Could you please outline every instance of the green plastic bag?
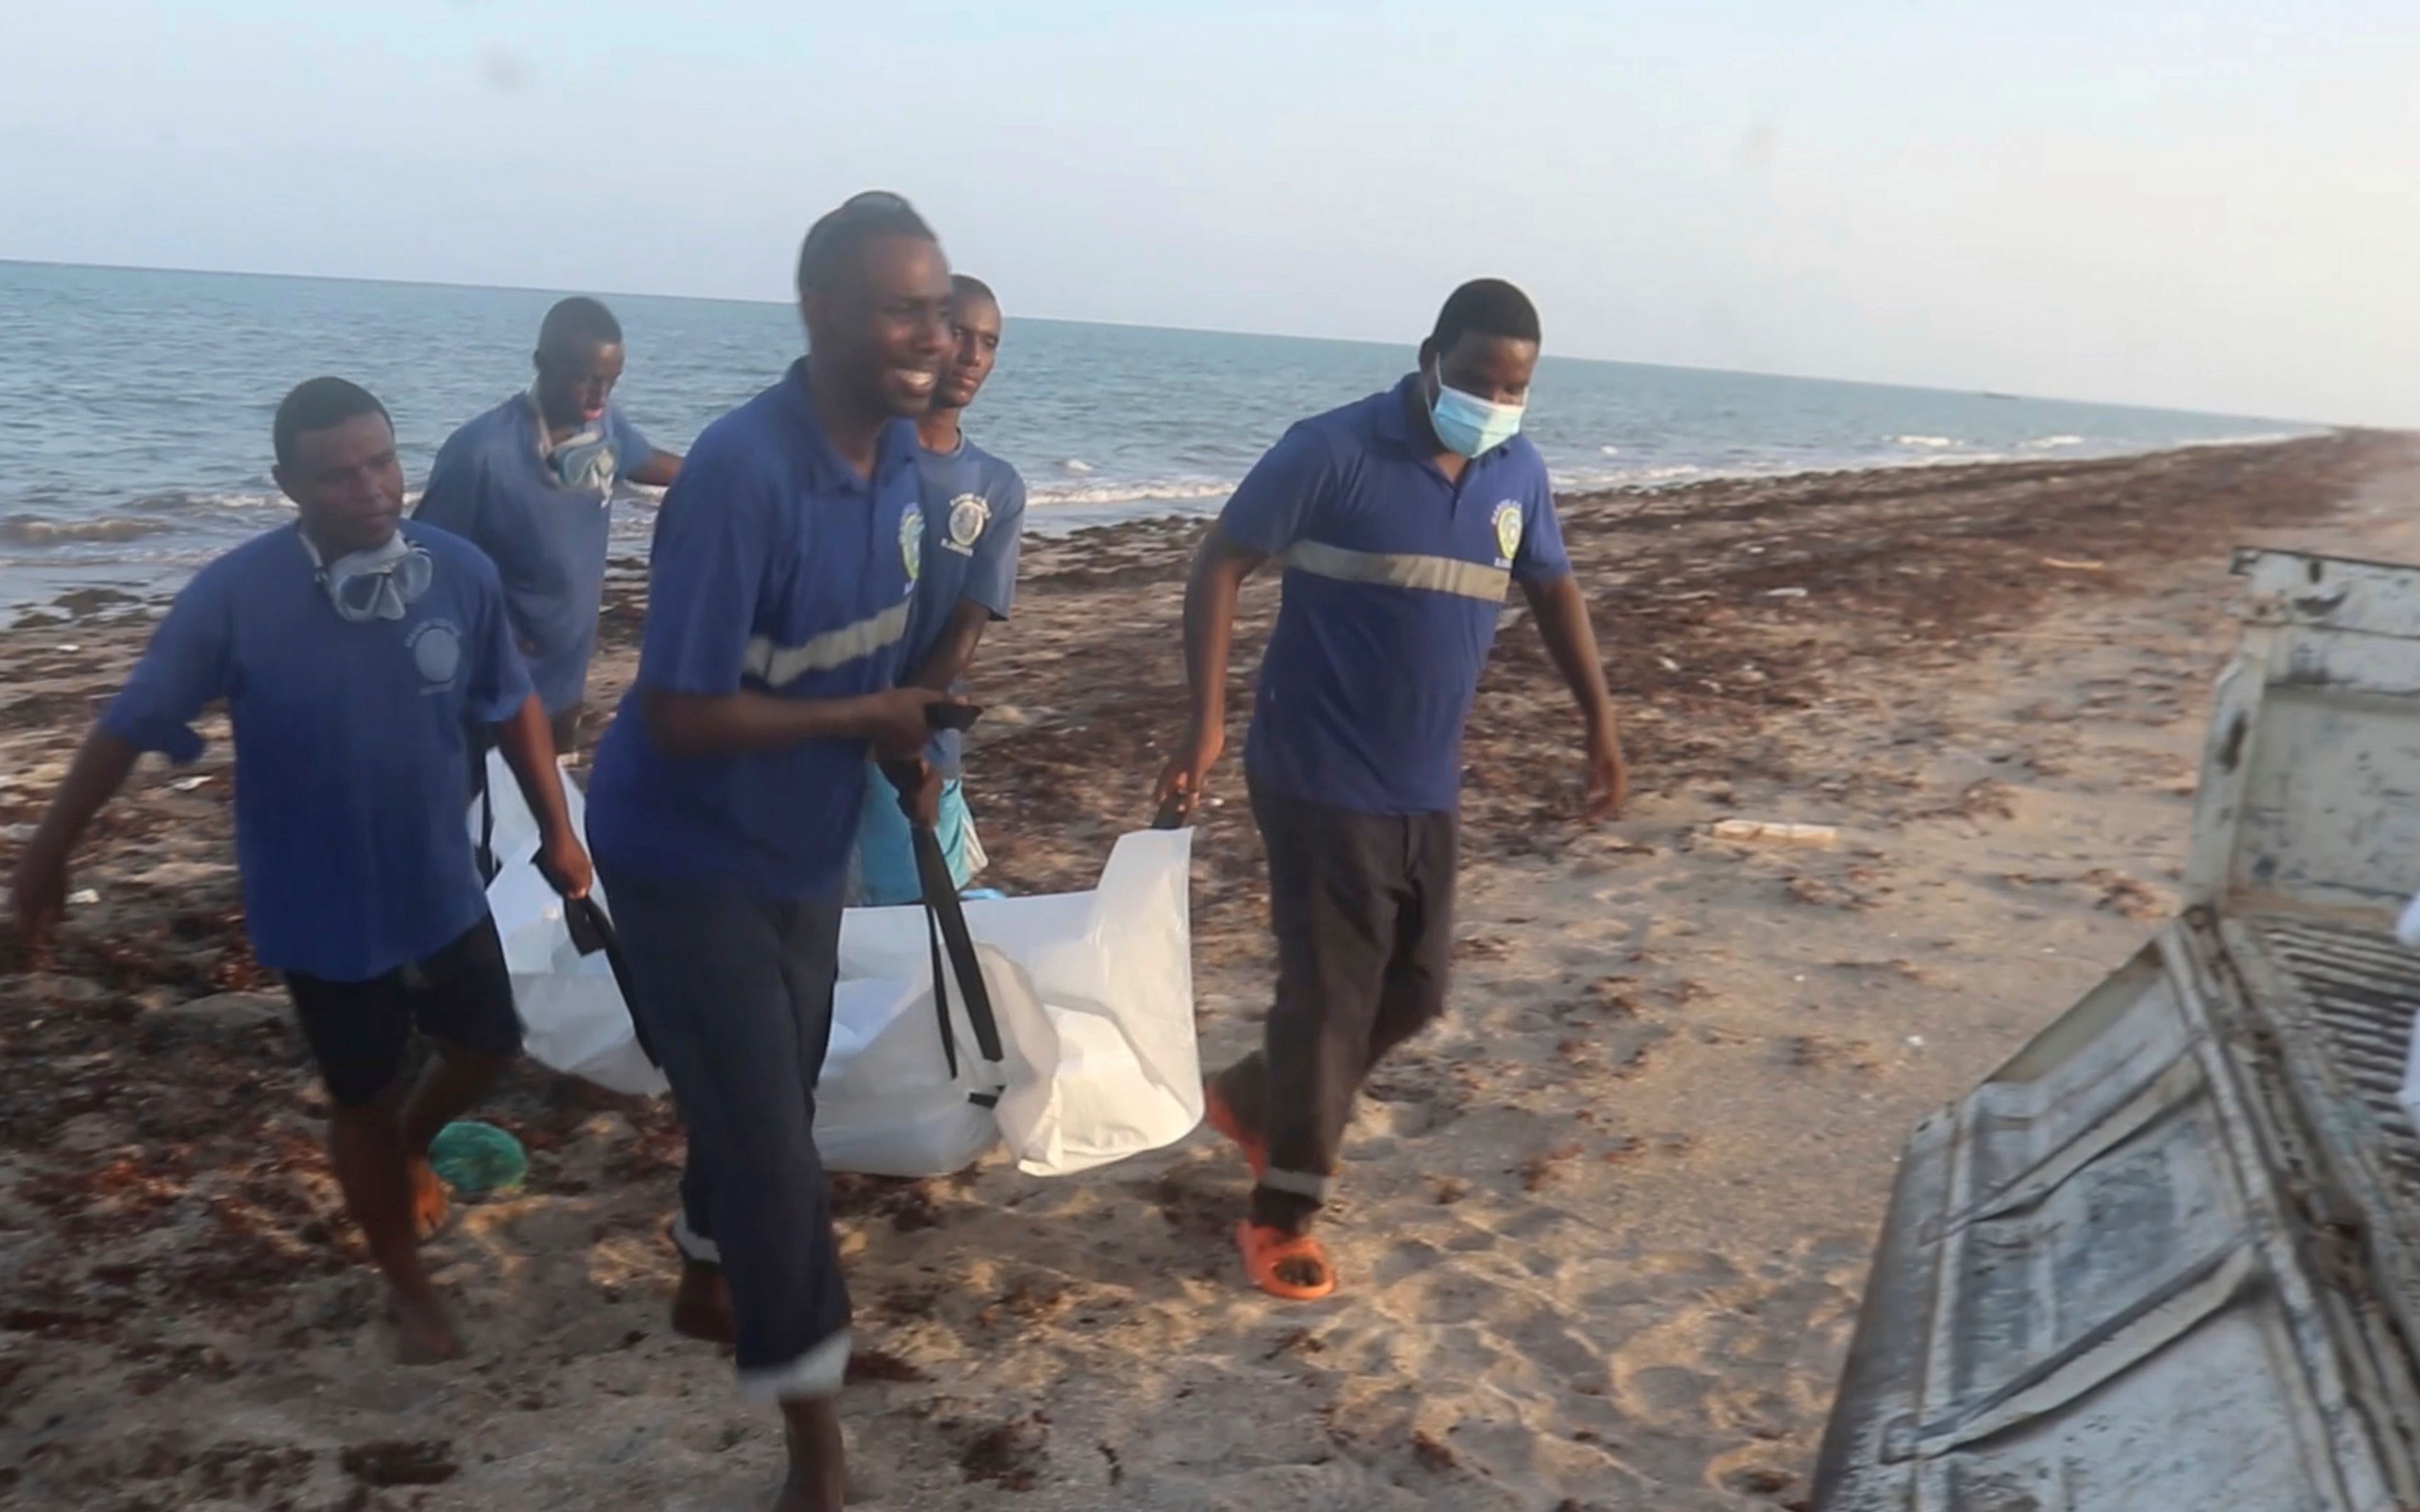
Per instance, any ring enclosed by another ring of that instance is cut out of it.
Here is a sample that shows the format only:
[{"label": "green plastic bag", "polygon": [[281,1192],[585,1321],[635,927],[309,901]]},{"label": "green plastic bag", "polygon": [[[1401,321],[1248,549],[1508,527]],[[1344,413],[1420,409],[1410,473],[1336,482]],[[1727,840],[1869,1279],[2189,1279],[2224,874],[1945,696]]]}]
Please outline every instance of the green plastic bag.
[{"label": "green plastic bag", "polygon": [[466,1196],[518,1190],[528,1174],[528,1158],[520,1143],[505,1131],[480,1121],[458,1121],[444,1125],[430,1145],[429,1159],[432,1169],[452,1189]]}]

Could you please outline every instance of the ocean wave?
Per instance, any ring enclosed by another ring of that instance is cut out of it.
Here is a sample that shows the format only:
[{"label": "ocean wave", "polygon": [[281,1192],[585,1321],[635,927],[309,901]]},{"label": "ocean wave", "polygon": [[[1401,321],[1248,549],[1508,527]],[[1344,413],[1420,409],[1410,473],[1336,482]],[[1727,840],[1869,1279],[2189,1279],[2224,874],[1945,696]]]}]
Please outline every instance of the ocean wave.
[{"label": "ocean wave", "polygon": [[1938,449],[1953,447],[1960,444],[1954,438],[1924,435],[1899,435],[1893,439],[1896,444],[1902,446]]},{"label": "ocean wave", "polygon": [[1659,486],[1729,473],[1711,473],[1696,463],[1621,468],[1551,468],[1548,481],[1558,492],[1577,494],[1624,488]]},{"label": "ocean wave", "polygon": [[79,520],[58,520],[27,513],[0,517],[0,544],[25,547],[45,547],[89,543],[121,543],[177,529],[166,521],[116,517]]},{"label": "ocean wave", "polygon": [[1088,506],[1162,501],[1173,502],[1225,498],[1238,486],[1236,481],[1193,479],[1176,480],[1028,486],[1028,503],[1037,506]]},{"label": "ocean wave", "polygon": [[2086,439],[2082,436],[2062,434],[2033,439],[2024,443],[2028,449],[2048,450],[2071,448],[2086,444]]},{"label": "ocean wave", "polygon": [[1095,471],[1093,465],[1080,458],[1070,457],[1063,460],[1059,465],[1062,471],[1075,475],[1089,475]]},{"label": "ocean wave", "polygon": [[147,514],[175,516],[218,514],[232,510],[283,510],[290,507],[281,495],[262,492],[171,490],[139,497],[124,504],[124,508]]}]

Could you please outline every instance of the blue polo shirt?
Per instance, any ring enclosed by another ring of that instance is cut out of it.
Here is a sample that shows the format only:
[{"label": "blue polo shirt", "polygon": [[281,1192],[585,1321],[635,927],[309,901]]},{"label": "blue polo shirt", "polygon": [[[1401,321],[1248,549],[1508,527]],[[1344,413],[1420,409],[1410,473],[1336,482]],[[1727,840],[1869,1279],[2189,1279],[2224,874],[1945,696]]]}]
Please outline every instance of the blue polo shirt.
[{"label": "blue polo shirt", "polygon": [[1278,558],[1283,565],[1281,608],[1264,657],[1244,761],[1253,780],[1279,795],[1372,814],[1452,812],[1459,805],[1463,730],[1510,586],[1548,582],[1570,573],[1545,468],[1534,446],[1519,436],[1467,463],[1458,485],[1446,480],[1405,413],[1418,383],[1409,377],[1394,389],[1295,425],[1252,470],[1220,514],[1218,531],[1240,548]]},{"label": "blue polo shirt", "polygon": [[[551,715],[582,701],[596,642],[611,527],[611,489],[563,486],[544,458],[542,421],[528,393],[515,395],[458,427],[440,450],[414,517],[470,540],[494,560],[504,587],[512,624],[543,705]],[[615,405],[610,404],[601,424],[616,476],[651,456],[654,448]]]},{"label": "blue polo shirt", "polygon": [[[978,603],[995,622],[1007,620],[1013,605],[1026,496],[1022,479],[1013,467],[963,439],[955,451],[945,455],[920,449],[921,499],[925,531],[923,573],[917,585],[906,668],[911,676],[936,644],[961,600]],[[948,779],[960,776],[961,736],[957,731],[938,732],[926,754]]]},{"label": "blue polo shirt", "polygon": [[433,559],[430,585],[399,620],[346,621],[334,609],[295,525],[268,532],[205,566],[176,598],[123,687],[102,715],[101,727],[136,746],[188,764],[205,745],[191,725],[206,705],[224,698],[233,722],[235,840],[248,929],[256,958],[271,968],[338,981],[365,981],[428,956],[476,924],[488,911],[465,818],[466,723],[497,724],[521,708],[532,688],[511,637],[496,570],[475,548],[441,531],[406,521],[401,533]]},{"label": "blue polo shirt", "polygon": [[650,594],[637,678],[597,749],[588,796],[588,829],[595,856],[612,867],[784,899],[817,896],[842,882],[858,822],[867,744],[827,739],[760,751],[684,758],[666,752],[651,739],[644,711],[647,689],[721,696],[745,688],[797,699],[835,699],[894,687],[906,671],[908,627],[923,538],[913,426],[901,420],[884,430],[872,479],[862,479],[832,451],[812,409],[803,360],[779,383],[708,426],[690,454],[657,518],[650,563]]}]

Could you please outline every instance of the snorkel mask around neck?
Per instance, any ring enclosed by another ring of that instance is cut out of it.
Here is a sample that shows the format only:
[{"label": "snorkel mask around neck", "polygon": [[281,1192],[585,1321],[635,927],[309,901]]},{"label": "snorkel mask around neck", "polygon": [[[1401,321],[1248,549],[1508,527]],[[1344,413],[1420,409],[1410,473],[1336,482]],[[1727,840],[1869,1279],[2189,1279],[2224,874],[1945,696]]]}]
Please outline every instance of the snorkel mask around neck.
[{"label": "snorkel mask around neck", "polygon": [[532,408],[535,413],[540,454],[554,481],[562,487],[575,491],[597,491],[610,497],[615,483],[618,460],[611,440],[601,422],[585,424],[561,441],[553,441],[542,401],[535,384],[528,394]]},{"label": "snorkel mask around neck", "polygon": [[297,531],[316,568],[316,578],[340,617],[350,623],[402,620],[408,606],[425,594],[433,580],[433,560],[427,549],[411,545],[399,531],[380,547],[353,552],[327,563],[307,533]]}]

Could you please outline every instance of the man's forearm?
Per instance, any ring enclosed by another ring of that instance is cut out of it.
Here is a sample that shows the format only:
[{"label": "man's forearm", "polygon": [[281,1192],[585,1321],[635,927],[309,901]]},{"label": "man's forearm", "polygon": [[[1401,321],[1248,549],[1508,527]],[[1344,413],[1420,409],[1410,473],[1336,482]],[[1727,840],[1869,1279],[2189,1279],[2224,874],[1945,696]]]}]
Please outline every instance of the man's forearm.
[{"label": "man's forearm", "polygon": [[821,739],[866,737],[867,701],[861,698],[810,700],[783,698],[746,689],[723,695],[697,695],[645,688],[642,706],[649,735],[659,748],[677,756],[702,756],[774,749]]},{"label": "man's forearm", "polygon": [[1567,575],[1553,581],[1525,590],[1545,647],[1590,728],[1611,732],[1616,718],[1586,600],[1574,576]]},{"label": "man's forearm", "polygon": [[628,476],[635,483],[653,487],[668,487],[675,481],[683,460],[682,455],[654,450],[648,457],[629,470]]},{"label": "man's forearm", "polygon": [[1188,581],[1184,609],[1185,649],[1193,722],[1199,730],[1221,729],[1224,720],[1226,687],[1233,628],[1241,582],[1258,563],[1258,558],[1241,557],[1225,548],[1215,528],[1198,553]]},{"label": "man's forearm", "polygon": [[495,742],[512,772],[542,836],[551,838],[569,832],[571,826],[552,744],[550,722],[536,696],[531,695],[510,718],[492,726]]},{"label": "man's forearm", "polygon": [[28,850],[39,848],[63,857],[70,854],[95,815],[120,789],[141,754],[135,745],[96,725],[80,748],[28,844]]},{"label": "man's forearm", "polygon": [[991,614],[988,609],[970,600],[962,600],[954,609],[939,639],[908,680],[910,685],[946,693],[968,671]]}]

